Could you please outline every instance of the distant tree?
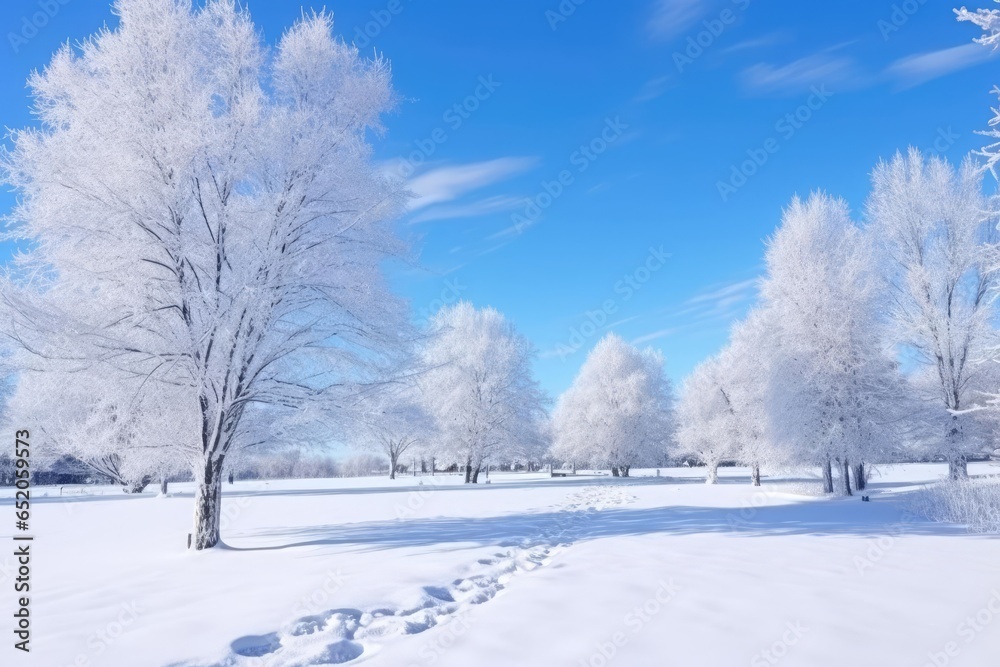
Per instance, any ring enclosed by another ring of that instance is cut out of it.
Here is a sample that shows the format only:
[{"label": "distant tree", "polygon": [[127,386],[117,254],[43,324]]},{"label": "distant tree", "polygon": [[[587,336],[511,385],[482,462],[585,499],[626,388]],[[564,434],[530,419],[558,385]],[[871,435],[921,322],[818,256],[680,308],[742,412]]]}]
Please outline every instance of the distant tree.
[{"label": "distant tree", "polygon": [[420,374],[419,387],[425,408],[435,420],[442,444],[441,458],[458,461],[465,469],[466,483],[476,483],[481,469],[487,461],[510,460],[535,447],[539,440],[544,418],[544,397],[531,373],[531,364],[534,352],[530,344],[501,313],[492,308],[476,309],[466,301],[442,309],[432,318],[430,339],[422,351],[422,361],[425,371]]},{"label": "distant tree", "polygon": [[722,390],[725,403],[730,413],[728,426],[736,460],[751,469],[751,485],[761,486],[762,470],[776,468],[788,462],[788,451],[780,447],[774,436],[771,407],[771,388],[776,380],[779,330],[774,311],[764,306],[752,310],[745,319],[735,324],[732,330],[729,344],[720,355],[720,362],[723,372]]},{"label": "distant tree", "polygon": [[725,378],[726,370],[720,356],[715,356],[699,364],[684,382],[677,406],[677,418],[678,426],[677,437],[680,453],[694,456],[707,467],[706,483],[714,485],[718,480],[718,467],[724,460],[733,458],[736,453],[734,445],[736,434],[734,430],[735,422]]},{"label": "distant tree", "polygon": [[957,170],[942,158],[926,158],[914,149],[905,156],[898,154],[890,161],[880,163],[873,173],[873,190],[867,208],[870,227],[878,242],[888,286],[892,296],[888,303],[893,337],[934,372],[934,394],[949,415],[942,429],[941,452],[948,457],[951,478],[967,477],[967,458],[971,445],[965,432],[968,417],[962,412],[973,406],[974,390],[980,376],[988,370],[981,362],[989,356],[995,343],[993,325],[998,274],[995,258],[997,213],[995,203],[983,195],[981,171],[968,159]]},{"label": "distant tree", "polygon": [[398,469],[407,454],[416,454],[418,447],[428,445],[436,434],[435,423],[425,408],[416,385],[419,377],[401,372],[397,381],[385,383],[362,393],[356,409],[359,413],[360,431],[354,438],[363,446],[386,457],[390,464],[389,478],[394,480]]},{"label": "distant tree", "polygon": [[381,269],[385,259],[404,251],[390,223],[405,203],[399,186],[372,163],[368,139],[394,101],[387,62],[363,60],[356,49],[334,36],[330,14],[304,15],[269,52],[246,10],[233,1],[115,0],[118,27],[101,31],[76,49],[67,44],[29,81],[40,128],[13,133],[13,147],[1,157],[5,180],[19,192],[13,230],[29,247],[2,288],[7,334],[21,346],[19,368],[37,363],[66,370],[84,368],[98,376],[110,373],[179,389],[195,414],[189,459],[196,481],[193,547],[202,550],[218,544],[224,460],[235,448],[259,441],[258,431],[273,417],[327,399],[405,331],[405,309],[387,288]]},{"label": "distant tree", "polygon": [[135,378],[108,376],[98,378],[85,371],[70,373],[24,369],[9,408],[8,420],[12,423],[32,423],[37,454],[45,459],[75,461],[128,493],[141,493],[152,481],[165,479],[185,469],[185,445],[193,446],[195,421],[193,409],[185,411],[177,389],[155,383],[145,384]]},{"label": "distant tree", "polygon": [[614,334],[609,334],[597,344],[588,357],[573,384],[559,400],[553,416],[554,443],[552,456],[567,461],[611,468],[613,475],[628,477],[633,467],[652,463],[674,443],[675,427],[671,384],[665,373],[663,354],[652,350],[641,351]]}]

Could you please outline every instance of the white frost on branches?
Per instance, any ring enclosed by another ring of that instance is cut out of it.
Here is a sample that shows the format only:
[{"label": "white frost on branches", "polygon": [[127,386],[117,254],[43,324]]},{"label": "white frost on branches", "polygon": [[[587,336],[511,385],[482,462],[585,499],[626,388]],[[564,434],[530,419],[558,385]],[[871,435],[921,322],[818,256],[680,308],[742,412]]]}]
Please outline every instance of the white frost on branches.
[{"label": "white frost on branches", "polygon": [[441,439],[439,456],[452,460],[465,468],[467,482],[476,482],[482,466],[536,455],[543,441],[544,397],[532,375],[531,364],[534,354],[531,344],[501,313],[491,308],[477,309],[466,301],[440,310],[432,319],[430,339],[424,349],[419,384],[425,407],[435,420]]},{"label": "white frost on branches", "polygon": [[846,493],[850,463],[879,460],[893,416],[892,407],[900,405],[901,381],[891,347],[885,344],[880,314],[884,288],[871,238],[852,221],[845,201],[816,193],[805,201],[796,198],[786,211],[781,227],[770,240],[767,255],[768,273],[761,292],[777,323],[780,348],[775,396],[777,440],[796,445],[792,461],[827,466],[832,459],[839,462]]},{"label": "white frost on branches", "polygon": [[713,484],[717,482],[719,464],[735,455],[733,415],[730,407],[725,379],[725,369],[721,357],[715,356],[699,364],[684,381],[677,407],[677,440],[681,453],[694,456],[707,467],[706,483]]},{"label": "white frost on branches", "polygon": [[[958,20],[972,23],[982,29],[984,33],[976,42],[994,50],[1000,47],[1000,10],[994,9],[979,9],[971,11],[963,7],[955,11]],[[1000,161],[1000,128],[1000,107],[992,107],[993,117],[989,122],[990,129],[978,133],[996,141],[975,152],[975,154],[985,158],[985,167],[990,170],[995,179],[999,179],[997,171],[997,165]],[[1000,87],[994,86],[991,92],[1000,98]]]},{"label": "white frost on branches", "polygon": [[563,461],[609,468],[616,475],[628,476],[631,468],[644,465],[652,465],[666,453],[675,440],[672,387],[665,373],[663,354],[652,350],[641,351],[614,334],[609,334],[597,344],[589,355],[570,389],[561,397],[553,415],[554,442],[552,456]]},{"label": "white frost on branches", "polygon": [[993,323],[996,312],[994,305],[998,284],[996,211],[994,202],[983,195],[982,175],[968,159],[957,170],[942,158],[924,158],[917,150],[878,165],[873,174],[873,191],[868,203],[870,226],[880,245],[891,298],[889,308],[893,339],[908,348],[929,370],[931,397],[951,415],[938,427],[943,439],[942,453],[949,457],[952,477],[965,477],[965,454],[979,447],[969,441],[965,426],[969,419],[961,413],[972,406],[979,378],[989,371],[987,361],[996,338]]},{"label": "white frost on branches", "polygon": [[76,50],[65,45],[30,83],[40,128],[13,132],[13,148],[1,157],[5,180],[20,192],[12,232],[31,243],[1,292],[11,317],[7,332],[21,346],[21,367],[89,373],[95,381],[156,383],[180,389],[179,419],[197,421],[192,437],[177,445],[188,448],[197,482],[195,548],[210,548],[219,542],[220,486],[224,460],[233,449],[254,440],[256,427],[307,404],[328,401],[331,392],[363,371],[381,347],[393,345],[405,327],[404,309],[388,290],[379,269],[386,258],[404,252],[390,224],[403,205],[403,194],[373,166],[367,139],[393,101],[388,63],[362,59],[355,48],[334,37],[329,13],[302,17],[269,53],[247,11],[230,0],[208,0],[205,4],[179,0],[116,0],[119,27],[100,31]]}]

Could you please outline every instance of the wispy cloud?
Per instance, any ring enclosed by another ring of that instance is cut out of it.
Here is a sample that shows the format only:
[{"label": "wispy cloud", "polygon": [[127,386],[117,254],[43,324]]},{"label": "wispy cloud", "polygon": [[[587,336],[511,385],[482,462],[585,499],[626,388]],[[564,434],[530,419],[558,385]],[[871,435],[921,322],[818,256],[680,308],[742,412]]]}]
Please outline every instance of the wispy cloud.
[{"label": "wispy cloud", "polygon": [[536,224],[539,220],[529,220],[524,223],[516,223],[503,228],[496,232],[486,237],[486,241],[493,241],[515,237],[525,232]]},{"label": "wispy cloud", "polygon": [[656,0],[652,13],[647,23],[647,29],[654,38],[662,40],[672,39],[684,33],[705,15],[712,3],[702,0]]},{"label": "wispy cloud", "polygon": [[887,68],[886,73],[898,81],[901,86],[905,88],[917,86],[932,80],[985,62],[996,55],[996,51],[975,43],[908,56],[894,62]]},{"label": "wispy cloud", "polygon": [[627,317],[605,325],[604,329],[612,329],[616,327],[621,326],[628,323],[642,319],[642,315],[636,315]]},{"label": "wispy cloud", "polygon": [[759,63],[744,70],[742,74],[743,84],[749,91],[760,94],[797,94],[814,85],[824,85],[836,86],[849,83],[855,86],[864,78],[854,60],[847,56],[837,55],[828,50],[823,52],[812,54],[783,65],[775,65],[768,63]]},{"label": "wispy cloud", "polygon": [[681,332],[703,330],[709,327],[727,326],[735,319],[743,315],[750,304],[757,296],[759,279],[755,278],[721,285],[713,286],[696,294],[682,303],[678,309],[661,313],[659,317],[661,328],[631,340],[634,345],[640,345],[668,337]]},{"label": "wispy cloud", "polygon": [[683,327],[673,327],[664,329],[645,335],[636,338],[632,340],[632,344],[637,346],[667,337],[681,330]]},{"label": "wispy cloud", "polygon": [[660,76],[646,82],[643,87],[633,101],[640,104],[654,100],[665,94],[670,87],[672,82],[671,78],[667,76]]},{"label": "wispy cloud", "polygon": [[785,39],[785,35],[781,33],[775,32],[764,35],[760,37],[746,40],[739,42],[720,51],[720,55],[728,55],[758,49],[762,49],[779,43]]},{"label": "wispy cloud", "polygon": [[714,287],[699,293],[687,300],[675,314],[700,321],[731,317],[735,315],[739,309],[756,297],[758,289],[759,279],[751,279]]},{"label": "wispy cloud", "polygon": [[538,164],[538,159],[531,157],[507,157],[488,161],[440,167],[416,176],[409,181],[408,188],[415,195],[408,206],[412,212],[434,205],[453,201],[471,192],[508,179],[532,169]]},{"label": "wispy cloud", "polygon": [[500,195],[464,204],[430,206],[422,212],[417,214],[410,219],[410,224],[463,218],[468,219],[516,209],[524,205],[524,198],[504,195]]}]

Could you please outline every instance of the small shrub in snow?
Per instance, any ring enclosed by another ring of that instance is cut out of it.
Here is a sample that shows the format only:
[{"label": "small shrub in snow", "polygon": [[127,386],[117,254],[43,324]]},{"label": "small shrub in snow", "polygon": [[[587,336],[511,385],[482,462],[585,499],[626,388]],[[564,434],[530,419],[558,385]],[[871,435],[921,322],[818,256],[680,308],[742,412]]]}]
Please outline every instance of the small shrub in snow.
[{"label": "small shrub in snow", "polygon": [[979,533],[1000,534],[1000,476],[990,478],[966,481],[953,481],[926,488],[915,494],[912,509],[916,514],[935,521],[965,524],[970,532]]}]

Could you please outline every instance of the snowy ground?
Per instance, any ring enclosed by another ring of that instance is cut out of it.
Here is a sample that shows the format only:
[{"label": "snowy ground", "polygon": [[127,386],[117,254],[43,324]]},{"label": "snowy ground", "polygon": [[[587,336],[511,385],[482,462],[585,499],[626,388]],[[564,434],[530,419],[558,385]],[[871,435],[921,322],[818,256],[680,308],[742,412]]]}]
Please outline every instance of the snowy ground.
[{"label": "snowy ground", "polygon": [[[184,550],[192,506],[190,487],[175,486],[173,497],[101,495],[75,488],[36,488],[33,510],[33,637],[30,657],[4,647],[0,664],[54,667],[284,667],[315,665],[540,667],[697,665],[702,666],[994,666],[1000,651],[1000,539],[967,535],[962,528],[914,520],[905,513],[905,493],[942,475],[943,465],[909,465],[884,469],[871,488],[872,501],[816,498],[814,481],[776,480],[753,490],[743,469],[726,469],[720,486],[704,486],[697,470],[663,470],[665,476],[620,480],[592,476],[553,480],[541,475],[499,475],[488,485],[464,488],[455,477],[389,480],[335,480],[236,484],[226,488],[224,538],[230,548],[195,555]],[[0,556],[0,612],[9,620],[14,605],[12,556]],[[1,532],[14,521],[9,491],[0,502]],[[997,464],[975,464],[973,474],[1000,474]]]}]

